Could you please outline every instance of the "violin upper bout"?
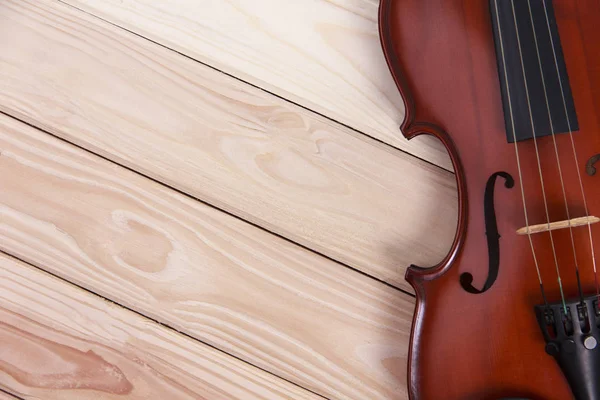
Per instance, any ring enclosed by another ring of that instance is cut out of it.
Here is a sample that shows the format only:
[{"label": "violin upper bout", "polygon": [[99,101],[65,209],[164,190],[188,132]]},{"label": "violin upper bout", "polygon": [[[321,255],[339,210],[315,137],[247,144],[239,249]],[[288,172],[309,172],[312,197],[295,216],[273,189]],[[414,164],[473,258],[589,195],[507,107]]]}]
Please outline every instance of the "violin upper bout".
[{"label": "violin upper bout", "polygon": [[[422,110],[423,104],[418,100],[424,100],[422,96],[415,96],[415,92],[421,92],[419,85],[420,81],[412,82],[417,79],[404,73],[406,64],[417,65],[422,61],[414,58],[407,62],[408,54],[419,48],[419,41],[423,39],[415,29],[407,28],[415,23],[414,15],[418,9],[426,9],[435,7],[423,7],[424,3],[440,3],[439,0],[432,1],[422,0],[381,0],[379,14],[379,25],[381,44],[390,70],[403,100],[405,109],[405,117],[400,126],[401,133],[409,140],[420,135],[431,135],[440,140],[449,154],[454,168],[457,183],[459,207],[457,231],[450,250],[444,259],[434,267],[426,268],[411,266],[406,272],[406,280],[418,291],[419,282],[423,280],[432,280],[444,273],[451,265],[459,251],[465,236],[467,220],[467,195],[466,180],[458,151],[452,138],[439,124],[435,118],[428,118],[427,113]],[[405,39],[399,40],[399,36],[404,32],[410,32],[415,33]],[[397,43],[412,42],[411,51],[405,46]],[[392,28],[399,25],[408,27],[400,31]],[[401,9],[394,10],[398,3],[403,3]],[[399,47],[405,47],[406,52],[399,52]],[[434,92],[431,96],[438,96]]]}]

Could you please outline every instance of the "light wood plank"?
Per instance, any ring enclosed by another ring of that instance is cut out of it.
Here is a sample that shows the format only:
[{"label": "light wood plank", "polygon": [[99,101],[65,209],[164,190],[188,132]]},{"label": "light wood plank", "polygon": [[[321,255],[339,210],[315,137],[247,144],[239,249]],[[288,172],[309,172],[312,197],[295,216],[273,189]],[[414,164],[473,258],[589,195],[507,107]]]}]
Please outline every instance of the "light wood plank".
[{"label": "light wood plank", "polygon": [[401,292],[300,247],[72,146],[0,114],[0,248],[106,297],[145,314],[251,363],[330,398],[341,399],[396,399],[406,394],[406,368],[409,333],[414,300]]},{"label": "light wood plank", "polygon": [[0,109],[193,195],[219,207],[406,290],[412,290],[404,280],[405,267],[413,263],[423,266],[436,265],[449,249],[456,225],[457,205],[454,176],[450,173],[383,145],[179,55],[67,6],[49,1],[8,0],[0,2]]},{"label": "light wood plank", "polygon": [[432,138],[419,138],[410,142],[403,138],[399,130],[404,114],[403,104],[384,59],[378,35],[377,13],[379,2],[375,0],[202,0],[174,0],[167,2],[147,0],[62,0],[193,57],[217,68],[316,111],[408,152],[451,170],[452,166],[446,152],[438,141]]},{"label": "light wood plank", "polygon": [[316,395],[171,330],[0,253],[0,377],[0,387],[24,398],[67,399],[208,399],[239,400],[256,399],[323,399]]}]

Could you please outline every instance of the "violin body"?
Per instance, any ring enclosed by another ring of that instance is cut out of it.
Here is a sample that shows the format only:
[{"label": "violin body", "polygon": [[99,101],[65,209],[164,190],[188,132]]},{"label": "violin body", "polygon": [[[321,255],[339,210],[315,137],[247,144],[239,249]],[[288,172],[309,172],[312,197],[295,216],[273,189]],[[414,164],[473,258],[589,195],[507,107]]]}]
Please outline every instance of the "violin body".
[{"label": "violin body", "polygon": [[[405,104],[407,114],[400,130],[409,139],[422,134],[434,135],[445,145],[454,165],[458,190],[459,211],[456,237],[448,255],[439,265],[427,269],[411,266],[406,277],[416,291],[417,301],[411,337],[408,373],[410,399],[422,400],[487,399],[518,398],[553,400],[574,399],[574,391],[556,359],[547,353],[546,342],[533,307],[544,304],[531,247],[533,244],[548,303],[560,302],[559,273],[565,298],[572,302],[580,297],[575,262],[578,268],[583,295],[597,295],[593,255],[600,255],[600,224],[552,231],[552,244],[548,232],[531,235],[519,235],[515,232],[526,225],[522,193],[526,199],[529,224],[537,224],[590,215],[600,215],[600,174],[592,175],[586,164],[600,149],[600,0],[556,0],[552,2],[578,122],[577,132],[518,142],[519,168],[514,144],[507,141],[506,111],[504,107],[490,0],[382,0],[380,7],[380,36],[388,64]],[[591,332],[597,333],[597,320],[590,309]],[[478,290],[470,292],[464,288],[469,285]],[[600,380],[600,375],[583,380]],[[576,151],[572,151],[572,137]]]}]

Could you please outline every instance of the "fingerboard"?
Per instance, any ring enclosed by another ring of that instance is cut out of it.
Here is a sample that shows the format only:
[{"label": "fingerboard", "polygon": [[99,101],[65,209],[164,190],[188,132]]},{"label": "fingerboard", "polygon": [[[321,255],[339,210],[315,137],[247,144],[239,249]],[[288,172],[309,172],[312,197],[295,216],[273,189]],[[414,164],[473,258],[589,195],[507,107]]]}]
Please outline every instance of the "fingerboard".
[{"label": "fingerboard", "polygon": [[552,0],[490,0],[490,6],[506,128],[507,142],[521,141],[544,136],[579,130],[578,122],[555,16]]}]

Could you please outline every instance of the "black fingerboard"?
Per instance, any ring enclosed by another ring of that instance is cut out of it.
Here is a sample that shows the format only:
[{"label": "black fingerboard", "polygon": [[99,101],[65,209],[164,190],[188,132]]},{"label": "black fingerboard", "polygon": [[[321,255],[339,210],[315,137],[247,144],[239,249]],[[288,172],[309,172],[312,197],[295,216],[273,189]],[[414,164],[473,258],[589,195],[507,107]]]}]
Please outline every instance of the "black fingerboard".
[{"label": "black fingerboard", "polygon": [[515,137],[519,141],[560,133],[566,133],[579,130],[577,117],[555,17],[554,9],[552,0],[490,0],[490,6],[505,120],[507,140],[512,143]]}]

